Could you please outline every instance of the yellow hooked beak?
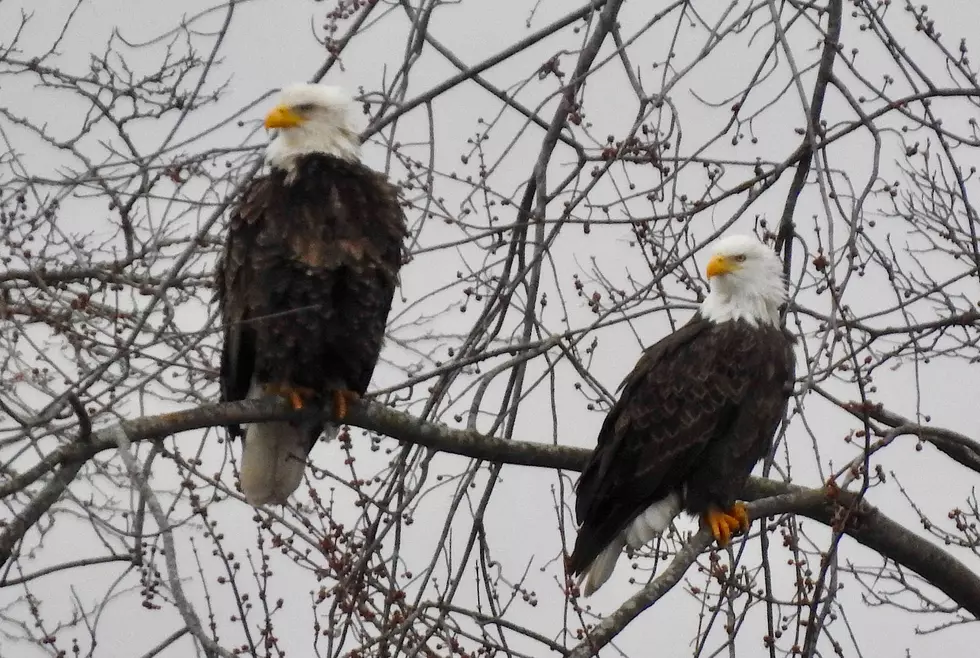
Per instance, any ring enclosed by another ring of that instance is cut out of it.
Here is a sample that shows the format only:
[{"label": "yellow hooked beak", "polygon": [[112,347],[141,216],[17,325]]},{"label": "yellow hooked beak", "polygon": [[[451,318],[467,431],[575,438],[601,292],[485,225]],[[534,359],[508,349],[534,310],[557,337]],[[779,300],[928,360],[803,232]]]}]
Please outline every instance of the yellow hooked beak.
[{"label": "yellow hooked beak", "polygon": [[283,105],[278,105],[271,110],[267,115],[264,122],[264,126],[267,130],[275,128],[292,128],[300,125],[306,120],[290,107]]},{"label": "yellow hooked beak", "polygon": [[708,262],[706,270],[706,274],[709,279],[716,276],[728,274],[738,269],[738,264],[733,259],[719,255],[715,255]]}]

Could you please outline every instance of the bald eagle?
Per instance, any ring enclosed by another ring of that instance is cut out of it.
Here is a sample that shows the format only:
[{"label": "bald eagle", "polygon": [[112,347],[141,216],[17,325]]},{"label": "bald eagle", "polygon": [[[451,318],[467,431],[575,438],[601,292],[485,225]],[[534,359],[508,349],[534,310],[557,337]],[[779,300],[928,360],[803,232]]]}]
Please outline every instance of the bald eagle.
[{"label": "bald eagle", "polygon": [[[278,104],[266,115],[264,127],[280,131],[265,151],[270,172],[248,185],[232,213],[215,286],[225,333],[220,371],[221,399],[227,401],[273,395],[285,396],[295,409],[332,402],[338,419],[345,417],[348,402],[365,393],[379,357],[401,262],[406,222],[394,187],[382,176],[359,162],[359,138],[349,122],[349,97],[337,87],[301,84],[283,88]],[[246,428],[240,477],[243,494],[251,504],[283,503],[301,482],[307,457],[322,430],[332,439],[339,428],[311,421],[252,423]],[[242,428],[234,424],[228,428],[232,436],[242,437]]]},{"label": "bald eagle", "polygon": [[754,465],[771,451],[774,434],[783,416],[794,376],[793,339],[781,328],[779,308],[786,298],[779,258],[754,237],[732,236],[717,241],[706,271],[712,289],[691,321],[647,349],[621,386],[622,393],[603,421],[596,446],[577,484],[576,516],[581,528],[567,566],[587,597],[607,581],[626,545],[636,550],[667,529],[681,511],[700,517],[720,545],[726,546],[734,532],[748,530],[749,520],[744,504],[735,501]]}]

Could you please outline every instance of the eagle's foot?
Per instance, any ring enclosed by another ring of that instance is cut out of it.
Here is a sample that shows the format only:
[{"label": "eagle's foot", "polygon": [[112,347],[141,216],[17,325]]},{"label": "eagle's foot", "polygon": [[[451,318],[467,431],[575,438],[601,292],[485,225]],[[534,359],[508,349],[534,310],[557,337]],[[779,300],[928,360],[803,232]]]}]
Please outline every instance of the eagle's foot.
[{"label": "eagle's foot", "polygon": [[719,546],[723,548],[727,546],[735,533],[747,531],[750,525],[750,519],[744,503],[737,502],[727,512],[713,506],[704,516],[704,524],[708,526]]},{"label": "eagle's foot", "polygon": [[311,388],[294,386],[284,383],[280,384],[271,384],[266,386],[265,390],[267,394],[276,395],[286,398],[289,402],[293,410],[299,410],[304,408],[307,400],[315,395],[315,391]]},{"label": "eagle's foot", "polygon": [[361,396],[354,391],[347,389],[334,389],[332,393],[336,420],[341,421],[347,416],[349,405],[359,400]]},{"label": "eagle's foot", "polygon": [[739,528],[742,533],[748,532],[751,524],[751,520],[747,509],[744,503],[740,502],[736,502],[728,513],[739,521]]}]

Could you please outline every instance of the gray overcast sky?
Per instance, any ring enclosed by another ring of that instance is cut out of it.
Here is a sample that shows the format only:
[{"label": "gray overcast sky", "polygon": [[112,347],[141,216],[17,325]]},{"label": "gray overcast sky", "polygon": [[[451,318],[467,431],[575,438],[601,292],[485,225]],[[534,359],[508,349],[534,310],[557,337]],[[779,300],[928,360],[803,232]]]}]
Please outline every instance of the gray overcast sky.
[{"label": "gray overcast sky", "polygon": [[[764,10],[740,27],[729,22],[748,5],[702,1],[684,18],[645,29],[662,3],[627,2],[619,17],[632,66],[647,91],[664,94],[683,127],[679,132],[666,110],[645,118],[671,137],[680,154],[778,163],[794,149],[805,121],[798,96],[790,91],[741,129],[744,138],[732,146],[728,108],[773,40]],[[279,85],[310,78],[324,61],[323,17],[336,3],[253,1],[237,4],[203,90],[222,89],[219,101],[191,115],[159,158],[176,162],[207,149],[233,149],[214,158],[214,169],[242,173],[266,141],[260,121]],[[432,148],[424,105],[400,118],[395,136],[402,154],[433,164],[436,205],[477,227],[489,224],[480,202],[484,190],[518,203],[544,138],[542,131],[471,80],[437,97],[431,105]],[[661,179],[652,166],[613,171],[591,190],[575,217],[595,221],[590,233],[570,225],[550,251],[544,288],[550,304],[539,312],[543,335],[587,326],[595,319],[585,299],[573,297],[572,275],[609,299],[603,285],[632,292],[652,276],[629,226],[602,221],[671,212],[677,196],[702,194],[707,175],[693,167],[652,204],[642,193]],[[11,42],[21,8],[33,12],[20,39],[25,54],[56,37],[70,12],[76,13],[58,48],[57,64],[80,76],[114,33],[129,67],[141,75],[154,71],[170,43],[175,54],[185,52],[187,39],[204,59],[229,15],[223,5],[210,10],[187,0],[163,3],[98,0],[33,5],[9,0],[0,4],[0,44]],[[564,603],[557,505],[571,506],[574,475],[505,466],[483,519],[500,578],[534,592],[532,606],[518,598],[504,617],[568,645],[562,629],[578,626]],[[448,247],[474,231],[420,215],[422,191],[410,189],[419,255],[405,268],[386,353],[372,387],[396,386],[416,367],[431,368],[470,329],[481,305],[461,313],[463,278],[502,259],[473,244]],[[111,590],[121,600],[105,608],[96,656],[140,655],[181,625],[173,609],[151,612],[139,607],[138,580],[132,577],[111,588],[120,568],[108,564],[38,580],[31,586],[48,620],[67,619],[78,604],[88,608]],[[897,485],[931,518],[942,519],[971,495],[976,476],[911,438],[898,440],[879,462],[894,476],[868,495],[889,516],[921,531],[921,525]],[[573,10],[574,3],[503,1],[438,5],[427,28],[430,36],[471,66]],[[946,361],[931,365],[908,362],[878,371],[876,398],[908,417],[929,413],[932,423],[976,437],[977,367]],[[55,177],[81,165],[17,127],[9,117],[25,115],[61,140],[77,133],[85,106],[67,90],[38,89],[35,78],[7,73],[0,78],[0,128],[34,175]],[[891,608],[870,608],[861,604],[862,589],[850,579],[838,596],[865,655],[925,656],[941,647],[946,656],[973,655],[976,623],[930,635],[916,632],[921,620]],[[547,378],[530,390],[518,416],[515,438],[591,448],[603,417],[572,386],[580,376],[565,360],[556,367],[554,399]],[[807,423],[793,422],[777,464],[792,464],[791,482],[811,486],[858,454],[840,438],[859,426],[812,392],[803,398]],[[690,316],[696,296],[672,279],[664,282],[680,310],[672,315],[654,310],[663,301],[650,294],[648,314],[595,332],[598,344],[583,360],[602,388],[612,393],[645,346]],[[412,25],[398,5],[377,11],[366,32],[354,39],[324,81],[374,93],[392,80],[405,58]],[[536,76],[540,65],[557,52],[566,83],[588,30],[580,21],[485,72],[484,79],[515,97],[547,122],[555,112],[557,78]],[[575,138],[597,151],[609,134],[620,140],[635,123],[639,105],[615,51],[607,42],[582,97],[585,116]],[[707,612],[679,587],[618,637],[615,645],[627,655],[689,655]],[[429,464],[429,493],[419,500],[400,547],[403,563],[420,573],[432,558],[458,478],[435,481],[435,475],[459,475],[469,462],[442,454]],[[277,637],[290,656],[308,656],[314,618],[308,594],[319,589],[308,571],[273,551],[269,599],[285,598],[287,618],[277,618]],[[87,518],[63,515],[29,564],[31,571],[103,549]],[[201,615],[212,604],[222,625],[235,612],[233,597],[219,587],[207,602],[199,585],[194,550],[212,551],[194,519],[176,532],[182,574]],[[449,547],[436,558],[435,589],[455,572],[488,476],[485,469],[475,476],[476,487],[452,521]],[[796,217],[803,241],[846,240],[847,228],[837,215],[826,216],[823,194],[811,185],[801,197]],[[256,547],[254,512],[241,501],[226,500],[211,507],[225,535],[224,548],[241,556]],[[980,48],[974,26],[980,23],[980,5],[953,1],[933,4],[931,13],[951,44]],[[587,603],[595,613],[610,613],[649,577],[650,559],[632,564],[624,555],[611,582]],[[873,45],[846,6],[842,53],[864,73],[894,72],[881,47]],[[843,168],[858,187],[865,184],[874,165],[873,143],[866,133],[829,148],[832,168]],[[69,233],[115,235],[102,199],[75,194],[61,204],[72,213]],[[458,73],[429,43],[407,76],[408,101]],[[224,446],[213,432],[166,443],[199,452],[208,474],[220,471],[225,485],[233,484]],[[726,232],[751,231],[758,216],[777,223],[792,176],[787,175]],[[887,279],[874,271],[849,287],[846,303],[866,309],[893,304]],[[437,417],[455,427],[465,424],[479,377],[471,372],[461,377]],[[937,77],[944,65],[896,5],[888,17],[897,34]],[[160,198],[140,207],[150,227],[174,215],[173,231],[191,235],[206,218],[208,207],[179,215]],[[797,67],[809,69],[819,56],[819,32],[803,18],[788,33]],[[390,130],[370,139],[364,161],[400,180],[406,177],[405,161],[388,157]],[[142,154],[154,153],[170,132],[173,118],[139,121],[129,130]],[[118,410],[130,417],[187,407],[193,400],[132,396]],[[112,498],[124,509],[136,499],[96,478],[72,486],[75,500]],[[691,235],[703,240],[727,221],[743,199],[734,199],[698,216]],[[204,293],[180,309],[177,322],[188,331],[200,331],[211,321]],[[496,420],[506,377],[491,383],[475,423],[484,432]],[[738,655],[759,655],[766,620],[754,612],[746,621]],[[577,161],[574,150],[560,143],[548,166],[548,185],[557,185]],[[899,180],[900,138],[889,135],[879,180]],[[773,569],[777,597],[792,597],[794,572],[779,551]],[[953,99],[943,107],[943,119],[960,129],[977,114],[974,106]],[[339,446],[319,444],[310,458],[346,478]],[[222,193],[201,176],[177,194],[218,204]],[[763,99],[791,83],[785,58],[760,83]],[[825,113],[829,126],[854,118],[841,95],[830,93]],[[845,538],[841,560],[866,566],[880,563],[868,550]],[[391,455],[355,449],[361,474],[383,470]],[[156,461],[153,485],[163,492],[180,481],[170,462]],[[889,233],[899,249],[920,239],[882,219],[877,234]],[[829,530],[804,518],[801,529],[821,549],[828,543]],[[337,486],[338,517],[357,520],[351,493]],[[456,604],[476,606],[480,584],[465,577]],[[829,299],[810,289],[797,300],[829,315]],[[97,140],[110,137],[96,133],[86,144],[92,159],[111,158]],[[42,653],[0,641],[2,658]],[[482,162],[491,171],[483,188],[467,182]],[[697,21],[725,26],[722,48]],[[420,414],[426,394],[421,385],[404,409]],[[758,565],[759,543],[749,542],[741,564]],[[732,163],[722,187],[752,174]],[[527,382],[537,382],[548,365],[540,358],[530,367]],[[188,655],[190,641],[184,637],[162,656]],[[515,222],[514,206],[495,205],[501,223]],[[566,540],[575,539],[570,509],[562,508]],[[843,399],[854,399],[853,385],[828,384]],[[546,217],[558,218],[567,193],[548,205]],[[808,351],[819,347],[816,322],[809,320]],[[976,278],[958,283],[956,292],[977,294]],[[670,48],[675,52],[669,73],[658,65]],[[703,254],[686,265],[693,276],[704,263]],[[957,160],[964,167],[979,161],[974,151]],[[218,566],[206,556],[203,568],[210,579]],[[40,408],[46,397],[35,391],[26,397]],[[802,87],[809,95],[814,71],[806,71]],[[24,594],[0,589],[0,609],[7,598]],[[866,204],[867,213],[884,206],[877,197]],[[684,533],[697,527],[689,518],[677,526]],[[703,581],[694,567],[688,574],[692,586]],[[206,399],[217,396],[214,388],[193,392]],[[330,479],[313,484],[327,497]],[[842,64],[839,75],[850,84],[854,78]],[[489,138],[478,145],[467,141],[485,132]],[[523,640],[533,656],[542,645]],[[807,429],[821,439],[816,452]],[[225,641],[240,634],[231,623]],[[172,30],[189,18],[187,31]],[[683,544],[674,534],[670,550]]]}]

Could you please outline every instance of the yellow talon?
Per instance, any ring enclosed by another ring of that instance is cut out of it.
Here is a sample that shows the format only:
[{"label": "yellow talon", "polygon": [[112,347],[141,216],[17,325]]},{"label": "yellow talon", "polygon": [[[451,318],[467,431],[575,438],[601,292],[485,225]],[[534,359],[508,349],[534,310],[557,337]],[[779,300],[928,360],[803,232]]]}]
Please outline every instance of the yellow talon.
[{"label": "yellow talon", "polygon": [[726,516],[721,511],[712,510],[706,515],[706,519],[713,536],[717,542],[721,547],[725,547],[728,543],[729,539],[729,533]]},{"label": "yellow talon", "polygon": [[725,548],[729,543],[733,535],[737,532],[746,532],[750,525],[750,519],[744,503],[735,503],[731,509],[725,512],[713,506],[704,516],[704,522],[709,528],[713,536],[721,548]]},{"label": "yellow talon", "polygon": [[347,415],[350,404],[357,401],[360,397],[356,392],[345,389],[337,389],[332,392],[333,394],[334,409],[337,420],[343,420]]},{"label": "yellow talon", "polygon": [[750,529],[751,521],[747,509],[744,503],[736,502],[728,513],[737,520],[739,529],[744,533]]},{"label": "yellow talon", "polygon": [[285,383],[279,384],[270,384],[265,387],[266,394],[277,395],[286,398],[289,402],[293,410],[299,410],[304,408],[306,402],[304,398],[311,398],[315,393],[312,389],[305,387],[298,387]]}]

